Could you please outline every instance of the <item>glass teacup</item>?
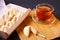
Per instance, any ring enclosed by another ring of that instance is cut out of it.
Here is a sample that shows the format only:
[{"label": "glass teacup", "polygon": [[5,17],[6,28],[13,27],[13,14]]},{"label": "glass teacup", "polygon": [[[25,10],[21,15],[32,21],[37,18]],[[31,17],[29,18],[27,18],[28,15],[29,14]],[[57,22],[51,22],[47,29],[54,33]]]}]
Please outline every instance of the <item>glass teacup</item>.
[{"label": "glass teacup", "polygon": [[53,6],[49,4],[44,3],[42,4],[38,4],[34,10],[33,8],[34,14],[32,17],[33,21],[40,23],[41,21],[47,23],[51,23],[51,24],[55,22],[56,19],[53,14],[54,8]]}]

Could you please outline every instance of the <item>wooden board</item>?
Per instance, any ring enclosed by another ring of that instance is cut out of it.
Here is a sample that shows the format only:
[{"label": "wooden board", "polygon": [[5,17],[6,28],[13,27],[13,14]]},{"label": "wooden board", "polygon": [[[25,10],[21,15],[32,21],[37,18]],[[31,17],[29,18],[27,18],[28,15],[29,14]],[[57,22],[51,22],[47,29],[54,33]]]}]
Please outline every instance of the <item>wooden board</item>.
[{"label": "wooden board", "polygon": [[[54,24],[43,24],[39,23],[39,24],[34,22],[31,17],[31,15],[30,15],[22,22],[21,26],[20,24],[19,26],[16,30],[21,40],[50,40],[60,36],[60,23],[58,19],[57,18]],[[37,36],[31,33],[29,37],[24,36],[23,32],[23,28],[28,25],[29,25],[30,25],[35,27],[39,33],[40,33],[46,36],[47,39],[43,38],[39,36]]]}]

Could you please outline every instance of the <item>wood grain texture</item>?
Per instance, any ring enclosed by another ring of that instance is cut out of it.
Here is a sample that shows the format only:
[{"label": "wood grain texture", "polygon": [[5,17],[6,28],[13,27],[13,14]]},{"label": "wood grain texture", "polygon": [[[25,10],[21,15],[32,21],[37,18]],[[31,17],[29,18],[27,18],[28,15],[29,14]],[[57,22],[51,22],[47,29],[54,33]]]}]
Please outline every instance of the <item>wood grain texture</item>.
[{"label": "wood grain texture", "polygon": [[[21,40],[50,40],[60,36],[60,23],[58,19],[56,19],[55,23],[51,24],[39,23],[35,23],[32,19],[31,14],[29,14],[29,15],[21,24],[20,26],[19,24],[19,26],[16,30]],[[26,25],[30,25],[36,28],[38,32],[46,36],[46,39],[39,36],[37,36],[31,33],[29,37],[27,37],[23,34],[23,30],[25,26],[28,26]]]}]

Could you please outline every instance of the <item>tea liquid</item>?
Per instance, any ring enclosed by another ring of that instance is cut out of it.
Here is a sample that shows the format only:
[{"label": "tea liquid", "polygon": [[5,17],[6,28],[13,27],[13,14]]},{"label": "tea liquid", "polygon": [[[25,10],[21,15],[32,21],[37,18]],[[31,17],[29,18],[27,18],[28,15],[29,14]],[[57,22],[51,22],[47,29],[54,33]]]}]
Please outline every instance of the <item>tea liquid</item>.
[{"label": "tea liquid", "polygon": [[51,10],[51,8],[46,6],[41,6],[39,7],[38,7],[36,11],[38,19],[39,18],[40,19],[45,19],[43,20],[50,18],[52,13]]}]

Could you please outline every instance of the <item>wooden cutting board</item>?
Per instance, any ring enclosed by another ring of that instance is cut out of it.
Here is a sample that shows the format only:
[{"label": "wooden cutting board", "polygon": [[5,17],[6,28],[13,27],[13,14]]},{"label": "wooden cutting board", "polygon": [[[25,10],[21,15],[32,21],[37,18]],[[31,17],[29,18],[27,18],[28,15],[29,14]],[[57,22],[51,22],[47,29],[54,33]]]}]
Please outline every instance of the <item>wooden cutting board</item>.
[{"label": "wooden cutting board", "polygon": [[[54,24],[49,24],[39,23],[39,24],[34,22],[32,19],[31,15],[29,15],[21,24],[20,26],[19,24],[19,26],[16,30],[20,39],[23,40],[50,40],[60,36],[60,22],[57,18]],[[35,27],[39,33],[45,35],[46,37],[46,39],[39,36],[37,36],[31,33],[29,37],[26,37],[23,33],[23,28],[28,25],[29,25],[30,25]]]}]

